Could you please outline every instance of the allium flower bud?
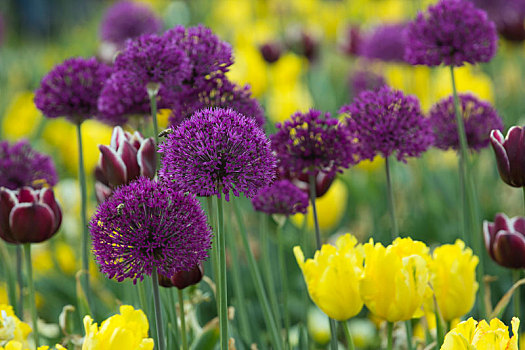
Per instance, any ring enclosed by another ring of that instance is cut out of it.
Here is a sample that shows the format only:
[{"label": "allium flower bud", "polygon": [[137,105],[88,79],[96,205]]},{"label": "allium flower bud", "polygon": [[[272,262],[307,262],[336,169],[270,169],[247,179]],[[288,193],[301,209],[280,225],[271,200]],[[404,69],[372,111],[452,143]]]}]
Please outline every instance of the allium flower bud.
[{"label": "allium flower bud", "polygon": [[202,263],[199,263],[190,270],[186,271],[180,271],[174,274],[170,277],[166,277],[166,276],[159,273],[158,275],[159,279],[159,285],[160,285],[166,288],[175,287],[181,290],[185,288],[198,283],[201,281],[204,274],[204,268]]},{"label": "allium flower bud", "polygon": [[484,221],[483,226],[483,231],[486,249],[493,260],[500,265],[509,268],[525,268],[525,217],[516,217],[509,219],[504,213],[497,213],[493,222]]},{"label": "allium flower bud", "polygon": [[118,186],[126,184],[142,176],[154,178],[156,171],[156,167],[157,157],[155,144],[153,138],[145,138],[137,131],[133,134],[126,132],[119,126],[114,128],[110,144],[109,146],[103,145],[98,145],[101,152],[98,164],[95,170],[96,182],[96,191],[97,199],[101,202],[107,198],[112,193],[112,189]]},{"label": "allium flower bud", "polygon": [[515,187],[523,187],[525,184],[525,138],[524,129],[519,126],[512,126],[509,130],[505,139],[499,130],[492,130],[490,134],[490,141],[495,152],[498,170],[503,181],[509,185]]},{"label": "allium flower bud", "polygon": [[26,187],[14,191],[0,186],[0,237],[7,242],[15,244],[30,243],[37,243],[42,242],[52,237],[59,229],[62,219],[61,209],[54,196],[52,188],[45,188],[38,190]]}]

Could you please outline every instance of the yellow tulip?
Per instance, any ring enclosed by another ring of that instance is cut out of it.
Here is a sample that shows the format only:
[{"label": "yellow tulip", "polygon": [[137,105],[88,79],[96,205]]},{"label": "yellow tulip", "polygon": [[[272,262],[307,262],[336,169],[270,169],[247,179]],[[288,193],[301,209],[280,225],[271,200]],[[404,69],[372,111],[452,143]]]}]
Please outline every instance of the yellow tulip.
[{"label": "yellow tulip", "polygon": [[446,335],[444,342],[440,350],[518,350],[518,337],[519,319],[514,317],[511,322],[513,336],[509,337],[508,327],[498,319],[491,319],[490,324],[483,320],[478,323],[472,318],[460,323]]},{"label": "yellow tulip", "polygon": [[432,292],[428,286],[429,276],[429,270],[428,266],[430,258],[428,254],[428,248],[424,243],[407,238],[397,238],[391,246],[385,247],[379,243],[374,244],[372,239],[364,247],[366,257],[363,276],[360,285],[361,296],[368,309],[377,316],[390,322],[403,321],[422,316],[422,305],[424,300]]},{"label": "yellow tulip", "polygon": [[120,314],[114,315],[103,321],[100,327],[100,329],[90,316],[85,316],[84,321],[86,336],[81,350],[118,350],[122,349],[139,350],[152,350],[154,346],[153,339],[148,338],[148,331],[149,325],[145,314],[140,310],[134,310],[133,306],[125,305],[120,306]]},{"label": "yellow tulip", "polygon": [[[19,320],[17,316],[15,315],[11,306],[4,304],[0,304],[0,345],[5,344],[11,341],[19,343],[21,347],[26,346],[27,348],[27,338],[29,334],[32,330],[29,325]],[[15,346],[16,344],[11,345]]]},{"label": "yellow tulip", "polygon": [[303,273],[311,299],[328,316],[339,321],[344,321],[358,314],[363,306],[359,291],[359,281],[364,257],[362,247],[354,236],[347,234],[338,239],[335,247],[328,244],[323,245],[320,251],[316,252],[313,259],[305,260],[303,252],[299,246],[294,246],[294,253],[297,261]]},{"label": "yellow tulip", "polygon": [[479,261],[478,257],[474,255],[470,248],[465,248],[465,243],[460,240],[456,240],[455,244],[451,244],[443,245],[435,249],[433,253],[433,260],[431,264],[431,277],[430,279],[440,313],[445,321],[449,321],[462,316],[469,312],[474,305],[478,284],[476,281],[476,267]]},{"label": "yellow tulip", "polygon": [[[12,340],[3,346],[0,346],[0,350],[29,350],[29,347],[23,345],[21,342]],[[38,350],[50,350],[49,346],[45,345],[44,346],[40,346],[36,349]],[[56,344],[55,347],[56,350],[67,350],[67,349],[59,344]]]}]

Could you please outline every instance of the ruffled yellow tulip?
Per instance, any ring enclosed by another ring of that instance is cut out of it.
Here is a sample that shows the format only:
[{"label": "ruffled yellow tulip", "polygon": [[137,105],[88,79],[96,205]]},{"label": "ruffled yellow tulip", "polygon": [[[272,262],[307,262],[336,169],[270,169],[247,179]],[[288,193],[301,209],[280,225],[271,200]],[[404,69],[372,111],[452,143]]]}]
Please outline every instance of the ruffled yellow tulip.
[{"label": "ruffled yellow tulip", "polygon": [[134,310],[133,306],[125,305],[120,306],[120,314],[114,315],[102,322],[100,329],[90,316],[85,316],[84,321],[86,336],[81,350],[118,350],[122,349],[139,350],[152,350],[154,346],[153,339],[148,338],[148,331],[149,325],[145,314],[140,310]]},{"label": "ruffled yellow tulip", "polygon": [[311,299],[324,313],[335,320],[342,321],[349,319],[359,313],[363,306],[359,291],[359,279],[362,272],[363,256],[362,246],[357,243],[357,239],[349,233],[337,239],[336,247],[328,244],[323,245],[320,251],[316,252],[313,259],[305,260],[303,252],[299,246],[294,247],[294,253],[297,261],[303,273]]},{"label": "ruffled yellow tulip", "polygon": [[379,318],[392,322],[403,321],[422,316],[422,305],[424,300],[432,292],[428,286],[429,277],[429,261],[428,248],[423,242],[415,241],[409,238],[397,238],[392,244],[385,248],[382,244],[378,243],[374,245],[373,240],[363,246],[366,255],[363,277],[360,284],[361,297],[369,310]]},{"label": "ruffled yellow tulip", "polygon": [[462,316],[469,312],[474,305],[478,284],[476,281],[476,267],[479,261],[478,257],[473,254],[470,248],[465,248],[464,242],[460,240],[456,240],[455,244],[451,244],[443,245],[435,249],[433,253],[433,260],[431,264],[431,283],[441,315],[446,322]]},{"label": "ruffled yellow tulip", "polygon": [[513,336],[509,337],[508,327],[498,319],[491,319],[490,324],[483,320],[478,322],[471,318],[467,319],[469,320],[460,323],[446,335],[444,342],[440,350],[518,350],[518,338],[519,318],[513,318],[511,322]]},{"label": "ruffled yellow tulip", "polygon": [[[15,315],[11,306],[10,305],[0,304],[0,345],[4,345],[11,341],[15,343],[20,343],[20,347],[27,347],[27,337],[32,331],[31,327],[27,324],[19,320],[17,316]],[[11,346],[15,346],[15,344]]]}]

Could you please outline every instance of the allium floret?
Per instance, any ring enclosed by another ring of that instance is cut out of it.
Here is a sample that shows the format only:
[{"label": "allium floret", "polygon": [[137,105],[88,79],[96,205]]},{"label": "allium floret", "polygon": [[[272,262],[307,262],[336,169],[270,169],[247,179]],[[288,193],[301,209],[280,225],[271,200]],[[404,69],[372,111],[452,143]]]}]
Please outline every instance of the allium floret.
[{"label": "allium floret", "polygon": [[93,245],[93,252],[102,272],[120,282],[127,278],[132,279],[134,283],[155,270],[166,276],[170,276],[180,271],[187,271],[206,258],[211,245],[211,231],[206,221],[206,217],[194,195],[177,191],[163,183],[142,177],[132,183],[118,188],[111,197],[98,207],[89,224]]},{"label": "allium floret", "polygon": [[266,186],[261,189],[256,196],[252,199],[252,203],[255,210],[269,214],[279,214],[288,216],[300,213],[305,214],[309,203],[309,198],[307,194],[296,186],[289,180],[279,180],[270,185]]}]

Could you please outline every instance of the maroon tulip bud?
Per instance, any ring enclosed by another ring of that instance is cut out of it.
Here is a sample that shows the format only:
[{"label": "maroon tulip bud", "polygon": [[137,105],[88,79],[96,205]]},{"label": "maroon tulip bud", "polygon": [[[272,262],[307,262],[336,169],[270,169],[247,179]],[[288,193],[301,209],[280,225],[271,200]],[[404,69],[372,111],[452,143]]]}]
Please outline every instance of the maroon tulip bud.
[{"label": "maroon tulip bud", "polygon": [[[323,196],[328,190],[333,182],[335,178],[335,174],[329,175],[323,172],[317,172],[315,177],[316,185],[316,197],[318,198]],[[291,180],[293,184],[305,192],[309,195],[309,178],[308,174],[302,174],[299,176]]]},{"label": "maroon tulip bud", "polygon": [[62,219],[62,214],[59,204],[56,202],[52,188],[44,188],[36,190],[29,187],[24,187],[17,190],[10,190],[4,187],[0,187],[0,237],[7,242],[15,244],[30,243],[38,243],[46,240],[52,237],[59,229]]},{"label": "maroon tulip bud", "polygon": [[278,42],[268,42],[260,46],[260,50],[261,54],[265,61],[269,63],[273,63],[277,61],[283,53],[283,49],[282,45]]},{"label": "maroon tulip bud", "polygon": [[525,268],[525,217],[516,217],[509,219],[504,213],[497,213],[493,222],[484,221],[483,226],[484,239],[487,250],[492,259],[500,265],[509,268]]},{"label": "maroon tulip bud", "polygon": [[95,170],[97,199],[101,202],[111,195],[113,188],[126,184],[142,176],[154,178],[156,171],[157,156],[155,143],[152,137],[146,139],[137,131],[133,134],[125,132],[120,126],[116,126],[113,131],[111,141],[109,146],[103,145],[98,145],[101,152],[98,164]]},{"label": "maroon tulip bud", "polygon": [[523,128],[518,126],[512,126],[509,130],[505,139],[499,130],[492,130],[490,136],[490,141],[495,152],[498,169],[502,180],[509,185],[515,187],[523,187],[525,184],[525,136]]},{"label": "maroon tulip bud", "polygon": [[166,288],[175,287],[179,289],[183,289],[191,285],[196,284],[200,282],[204,274],[204,269],[202,263],[196,265],[192,270],[188,271],[181,271],[175,274],[170,278],[167,277],[159,273],[158,275],[159,279],[159,285]]},{"label": "maroon tulip bud", "polygon": [[341,50],[346,54],[350,56],[355,56],[358,52],[359,46],[362,40],[362,35],[360,27],[357,25],[351,25],[347,30],[346,37],[342,41],[340,45]]}]

